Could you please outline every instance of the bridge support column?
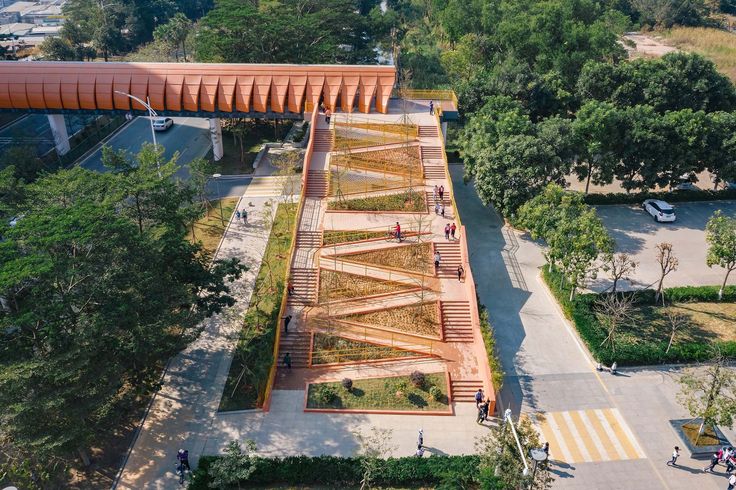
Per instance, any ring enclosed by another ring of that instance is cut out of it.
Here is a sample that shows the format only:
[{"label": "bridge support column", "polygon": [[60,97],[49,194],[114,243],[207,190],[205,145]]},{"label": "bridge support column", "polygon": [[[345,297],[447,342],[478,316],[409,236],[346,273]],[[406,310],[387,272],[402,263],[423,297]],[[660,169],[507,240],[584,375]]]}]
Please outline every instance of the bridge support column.
[{"label": "bridge support column", "polygon": [[47,117],[51,129],[55,144],[55,147],[58,155],[64,155],[70,151],[70,146],[68,132],[65,123],[65,119],[63,114],[49,114]]},{"label": "bridge support column", "polygon": [[211,138],[212,145],[213,149],[213,155],[214,161],[218,161],[222,158],[224,154],[221,122],[219,118],[209,118],[209,127]]},{"label": "bridge support column", "polygon": [[447,135],[447,122],[442,122],[441,125],[441,129],[443,137],[443,143],[445,144],[447,143],[446,139]]}]

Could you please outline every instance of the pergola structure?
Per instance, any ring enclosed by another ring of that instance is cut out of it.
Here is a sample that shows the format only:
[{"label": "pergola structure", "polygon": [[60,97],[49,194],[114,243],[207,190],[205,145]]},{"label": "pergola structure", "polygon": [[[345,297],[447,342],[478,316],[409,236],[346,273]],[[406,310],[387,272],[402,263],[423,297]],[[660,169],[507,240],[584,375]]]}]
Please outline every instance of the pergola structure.
[{"label": "pergola structure", "polygon": [[302,118],[305,111],[310,111],[321,102],[333,110],[386,113],[396,74],[395,66],[377,65],[311,65],[255,64],[57,62],[7,62],[0,62],[0,112],[47,113],[58,153],[65,155],[70,149],[63,113],[117,113],[146,112],[146,107],[135,99],[146,101],[158,115],[205,117],[209,119],[214,158],[218,160],[223,154],[220,118]]}]

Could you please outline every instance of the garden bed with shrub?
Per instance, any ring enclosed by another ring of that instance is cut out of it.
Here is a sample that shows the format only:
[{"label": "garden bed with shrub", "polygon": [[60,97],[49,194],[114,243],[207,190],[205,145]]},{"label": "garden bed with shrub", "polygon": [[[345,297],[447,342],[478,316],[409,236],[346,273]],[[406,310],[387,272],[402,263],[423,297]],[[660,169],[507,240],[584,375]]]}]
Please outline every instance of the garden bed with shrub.
[{"label": "garden bed with shrub", "polygon": [[[571,320],[579,335],[595,359],[603,364],[610,365],[615,361],[620,365],[647,365],[667,363],[680,363],[704,361],[712,357],[712,345],[718,345],[725,356],[736,356],[736,341],[724,340],[707,335],[694,335],[692,331],[683,330],[677,334],[668,352],[669,332],[666,328],[653,330],[649,327],[652,320],[651,310],[655,307],[655,291],[650,289],[616,294],[634,296],[633,320],[638,322],[636,326],[623,325],[618,328],[615,353],[607,344],[603,345],[608,333],[596,314],[596,304],[602,294],[581,294],[570,300],[570,288],[563,282],[560,274],[546,265],[543,269],[544,280],[557,300],[567,318]],[[725,289],[722,301],[718,301],[718,286],[702,286],[700,287],[680,287],[665,289],[664,295],[668,304],[680,309],[700,303],[726,304],[736,302],[736,286],[729,286]]]},{"label": "garden bed with shrub", "polygon": [[[254,464],[254,471],[246,481],[242,481],[230,488],[272,487],[276,485],[290,487],[307,485],[324,488],[356,488],[360,486],[364,473],[364,458],[360,457],[345,458],[332,456],[292,456],[281,458],[266,458],[256,457],[249,461]],[[378,459],[373,473],[372,486],[380,488],[415,488],[420,487],[435,488],[446,482],[447,486],[442,488],[473,488],[478,482],[480,459],[478,455],[450,456],[434,456],[426,458],[411,457]],[[209,490],[211,481],[209,471],[212,464],[220,456],[205,456],[200,459],[192,480],[187,489],[192,490]]]},{"label": "garden bed with shrub", "polygon": [[328,334],[315,333],[313,339],[312,358],[312,364],[317,365],[337,363],[343,363],[412,357],[420,355],[411,351],[363,342]]},{"label": "garden bed with shrub", "polygon": [[446,373],[437,373],[425,374],[415,370],[412,375],[361,379],[352,380],[347,378],[341,381],[308,384],[306,409],[326,409],[371,411],[376,410],[443,412],[450,412]]},{"label": "garden bed with shrub", "polygon": [[425,213],[427,212],[427,207],[425,193],[422,191],[417,191],[409,192],[405,192],[375,196],[338,200],[328,202],[328,210],[345,211],[395,211]]},{"label": "garden bed with shrub", "polygon": [[405,291],[416,289],[413,285],[392,281],[338,271],[334,271],[325,269],[320,269],[319,294],[319,302],[321,303],[389,293]]}]

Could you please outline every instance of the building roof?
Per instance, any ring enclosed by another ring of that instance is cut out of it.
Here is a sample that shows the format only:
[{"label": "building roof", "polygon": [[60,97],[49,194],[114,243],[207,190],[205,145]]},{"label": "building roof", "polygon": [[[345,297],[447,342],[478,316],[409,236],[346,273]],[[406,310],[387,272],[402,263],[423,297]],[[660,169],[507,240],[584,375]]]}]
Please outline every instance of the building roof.
[{"label": "building roof", "polygon": [[63,25],[44,25],[30,24],[33,26],[31,30],[28,35],[35,36],[58,35]]},{"label": "building roof", "polygon": [[333,108],[340,104],[343,110],[352,111],[356,98],[360,112],[369,112],[373,103],[379,112],[386,112],[395,77],[395,67],[383,65],[323,65],[160,63],[45,62],[23,63],[0,61],[0,109],[143,110],[143,106],[122,94],[130,94],[143,100],[150,99],[151,106],[158,111],[225,112],[241,113],[256,112],[299,113],[316,105],[321,101]]},{"label": "building roof", "polygon": [[37,25],[34,24],[24,23],[13,23],[9,24],[4,24],[0,25],[0,35],[24,35]]},{"label": "building roof", "polygon": [[41,7],[35,2],[19,1],[1,9],[0,8],[0,13],[22,13],[30,8],[35,7]]}]

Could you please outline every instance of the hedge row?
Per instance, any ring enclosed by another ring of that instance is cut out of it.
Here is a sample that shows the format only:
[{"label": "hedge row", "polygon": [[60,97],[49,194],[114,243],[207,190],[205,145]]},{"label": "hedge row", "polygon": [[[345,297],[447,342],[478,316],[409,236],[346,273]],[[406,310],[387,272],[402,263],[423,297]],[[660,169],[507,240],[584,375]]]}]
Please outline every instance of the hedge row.
[{"label": "hedge row", "polygon": [[[339,487],[359,486],[363,476],[362,457],[345,458],[330,456],[308,457],[307,455],[281,458],[254,458],[255,470],[248,480],[240,483],[240,487],[254,487],[266,485],[323,485]],[[461,482],[466,485],[478,482],[479,464],[479,457],[475,455],[461,456],[432,456],[423,458],[408,457],[379,460],[379,467],[374,473],[373,486],[400,487],[431,486],[437,487],[443,484],[447,487],[454,487],[453,483]],[[204,490],[209,488],[210,479],[208,471],[211,464],[218,456],[205,456],[199,460],[199,464],[188,487],[191,490]]]},{"label": "hedge row", "polygon": [[647,199],[659,199],[671,202],[690,202],[724,200],[731,200],[736,199],[736,189],[715,190],[697,190],[657,192],[621,193],[589,194],[585,196],[584,200],[587,204],[594,205],[633,204],[640,204]]},{"label": "hedge row", "polygon": [[[636,344],[618,343],[615,356],[608,347],[600,347],[607,335],[606,329],[600,324],[594,313],[594,305],[600,294],[581,294],[571,301],[569,299],[570,290],[561,284],[561,275],[547,265],[543,269],[543,277],[566,315],[572,322],[581,338],[595,359],[599,362],[608,365],[615,361],[620,365],[650,365],[654,364],[694,362],[707,360],[710,356],[710,347],[717,343],[724,355],[736,357],[736,342],[699,342],[675,343],[667,353],[667,341],[653,342],[641,342]],[[717,302],[719,287],[711,286],[701,287],[681,287],[665,289],[665,297],[672,302]],[[642,305],[653,305],[656,291],[648,289],[624,293],[635,296],[636,303]],[[723,301],[736,302],[736,286],[727,286],[724,292]]]},{"label": "hedge row", "polygon": [[481,304],[479,299],[476,293],[476,299],[479,306],[479,315],[481,332],[489,362],[489,366],[491,371],[493,386],[496,392],[500,392],[503,384],[504,374],[498,354],[497,349],[495,335],[495,331],[490,322],[488,312],[485,305]]}]

